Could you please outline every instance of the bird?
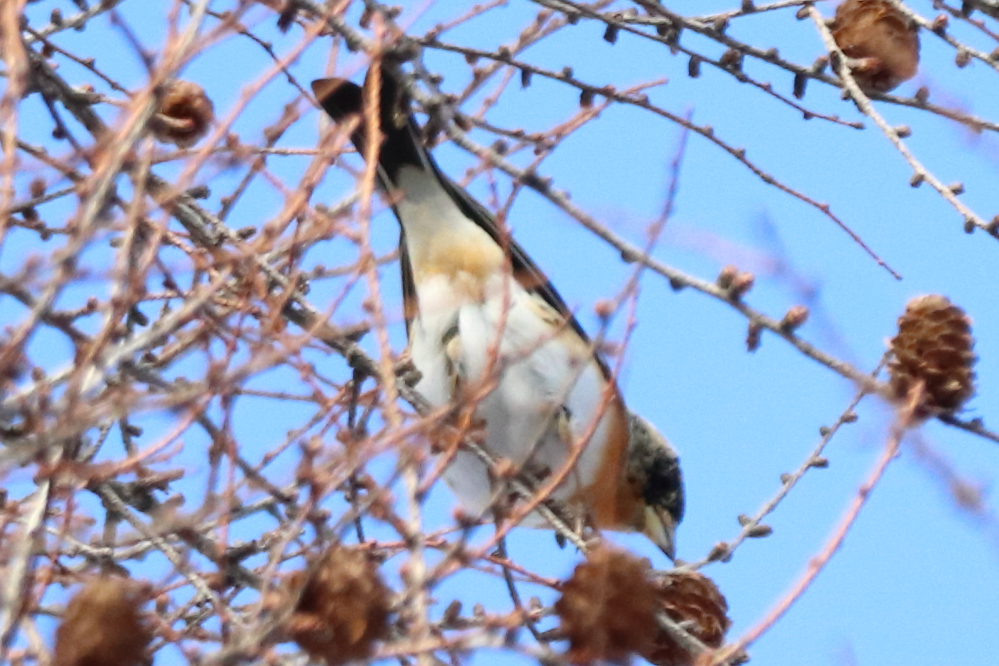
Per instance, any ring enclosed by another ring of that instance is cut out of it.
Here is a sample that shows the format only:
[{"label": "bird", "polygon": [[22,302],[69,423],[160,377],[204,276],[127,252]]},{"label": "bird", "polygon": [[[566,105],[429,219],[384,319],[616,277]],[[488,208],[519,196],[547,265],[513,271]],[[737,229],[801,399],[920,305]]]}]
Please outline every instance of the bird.
[{"label": "bird", "polygon": [[[443,173],[427,147],[413,113],[402,67],[386,59],[370,67],[364,87],[339,77],[315,80],[311,85],[318,104],[338,124],[353,123],[350,139],[361,155],[368,156],[370,137],[377,141],[377,180],[400,224],[399,254],[410,358],[420,377],[414,387],[432,406],[443,407],[475,394],[474,415],[485,450],[497,460],[505,460],[542,483],[556,473],[565,476],[550,496],[584,524],[600,529],[643,533],[673,561],[676,547],[675,532],[685,510],[684,484],[677,452],[647,420],[627,410],[611,369],[550,281],[485,207]],[[487,463],[460,446],[442,475],[464,509],[473,515],[486,515],[497,501]],[[377,129],[366,125],[364,106],[377,91]],[[519,524],[543,528],[549,523],[535,511],[528,514]]]}]

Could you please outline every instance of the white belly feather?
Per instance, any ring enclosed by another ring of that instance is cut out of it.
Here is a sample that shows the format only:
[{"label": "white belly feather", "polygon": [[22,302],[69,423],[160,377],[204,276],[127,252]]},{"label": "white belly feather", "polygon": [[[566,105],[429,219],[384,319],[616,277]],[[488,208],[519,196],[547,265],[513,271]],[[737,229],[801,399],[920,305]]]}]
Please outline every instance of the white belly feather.
[{"label": "white belly feather", "polygon": [[[483,381],[498,380],[494,389],[479,402],[475,416],[485,423],[486,449],[496,458],[505,458],[528,470],[548,469],[552,475],[560,474],[569,459],[573,446],[585,446],[572,471],[554,493],[555,499],[569,499],[581,489],[580,478],[593,482],[601,456],[600,447],[585,447],[586,441],[603,441],[612,418],[604,407],[606,382],[589,349],[543,301],[531,295],[510,275],[504,251],[460,209],[432,170],[405,166],[396,173],[396,184],[404,195],[396,203],[414,273],[419,312],[410,327],[411,360],[423,376],[416,387],[431,404],[440,407],[452,402],[455,381],[472,390]],[[468,451],[460,451],[443,476],[467,511],[481,516],[490,506],[493,491],[484,463]],[[528,516],[527,524],[547,525],[539,516]],[[604,414],[595,428],[593,422],[596,414]],[[447,341],[452,358],[444,350]]]},{"label": "white belly feather", "polygon": [[[470,302],[466,294],[455,293],[453,276],[436,275],[419,283],[420,316],[411,324],[411,358],[423,377],[416,388],[437,407],[450,403],[454,377],[448,371],[456,373],[462,386],[473,389],[483,381],[497,379],[496,387],[480,402],[475,415],[485,423],[486,448],[493,456],[507,458],[520,467],[530,460],[529,470],[546,469],[558,475],[570,459],[572,445],[578,446],[593,428],[593,416],[601,409],[606,383],[588,348],[581,344],[569,345],[558,339],[560,334],[569,335],[560,324],[553,325],[551,313],[539,312],[538,301],[507,275],[495,275],[485,286],[482,300]],[[443,476],[468,512],[478,516],[488,509],[493,492],[484,464],[470,452],[460,451]],[[584,447],[575,465],[553,496],[565,500],[580,490],[579,478],[594,480],[600,457],[597,447]],[[569,424],[570,441],[564,441],[565,425],[560,436],[556,415]],[[599,441],[608,425],[604,417],[591,436]],[[457,359],[447,357],[442,341],[449,337],[456,341],[449,347]],[[533,513],[524,523],[537,526],[547,523]]]}]

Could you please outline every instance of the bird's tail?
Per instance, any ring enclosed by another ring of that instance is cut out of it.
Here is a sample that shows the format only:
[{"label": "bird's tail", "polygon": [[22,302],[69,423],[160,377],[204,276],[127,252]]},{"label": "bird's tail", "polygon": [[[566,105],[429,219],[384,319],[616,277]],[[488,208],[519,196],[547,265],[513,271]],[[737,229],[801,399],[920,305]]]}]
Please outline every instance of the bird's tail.
[{"label": "bird's tail", "polygon": [[[378,153],[379,176],[387,190],[397,184],[397,176],[403,165],[433,170],[433,163],[421,140],[420,131],[410,111],[410,99],[404,88],[398,66],[384,61],[380,66],[372,66],[367,75],[364,87],[340,78],[319,79],[312,82],[313,94],[327,114],[338,124],[358,116],[360,121],[350,138],[361,155],[366,156],[370,140],[381,142]],[[373,96],[376,90],[378,94],[378,110],[374,114],[366,108],[366,104]],[[378,126],[373,128],[367,120],[377,116]]]}]

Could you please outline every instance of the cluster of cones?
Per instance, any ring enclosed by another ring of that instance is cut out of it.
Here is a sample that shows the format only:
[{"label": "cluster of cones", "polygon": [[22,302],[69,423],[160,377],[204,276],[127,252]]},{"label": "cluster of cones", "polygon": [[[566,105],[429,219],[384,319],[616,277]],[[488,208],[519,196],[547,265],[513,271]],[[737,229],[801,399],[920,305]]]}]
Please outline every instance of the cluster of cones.
[{"label": "cluster of cones", "polygon": [[699,573],[675,571],[653,577],[648,563],[622,551],[602,546],[590,553],[586,561],[577,566],[571,578],[562,585],[562,595],[554,607],[560,619],[560,631],[571,643],[566,657],[575,664],[589,664],[600,661],[623,662],[633,653],[658,666],[688,666],[694,664],[698,655],[660,624],[657,614],[662,614],[707,648],[720,648],[730,624],[727,602],[713,581]]},{"label": "cluster of cones", "polygon": [[[656,615],[662,613],[709,649],[720,647],[730,623],[725,599],[711,580],[696,572],[675,572],[653,575],[648,562],[616,549],[597,547],[562,586],[562,596],[554,607],[560,619],[559,633],[569,642],[568,661],[585,665],[598,660],[621,661],[636,653],[658,666],[686,666],[694,663],[697,656],[661,627]],[[281,618],[281,637],[295,641],[312,659],[333,666],[371,658],[378,643],[389,636],[392,592],[380,576],[377,563],[364,548],[340,546],[329,549],[306,569],[292,574],[263,604]],[[154,637],[151,621],[142,611],[150,596],[148,588],[132,580],[114,576],[100,576],[91,580],[68,604],[56,637],[54,666],[138,666],[150,663],[147,651]]]}]

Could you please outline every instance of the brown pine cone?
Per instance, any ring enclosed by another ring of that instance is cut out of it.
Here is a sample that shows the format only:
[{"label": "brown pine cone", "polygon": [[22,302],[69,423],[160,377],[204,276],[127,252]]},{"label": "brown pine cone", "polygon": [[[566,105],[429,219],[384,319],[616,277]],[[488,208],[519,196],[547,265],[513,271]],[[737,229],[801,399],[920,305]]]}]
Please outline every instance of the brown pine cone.
[{"label": "brown pine cone", "polygon": [[837,44],[847,57],[860,61],[862,65],[852,68],[853,77],[864,92],[888,92],[915,75],[918,67],[920,43],[916,26],[911,26],[907,18],[886,0],[846,0],[837,7],[832,33]]},{"label": "brown pine cone", "polygon": [[975,375],[972,368],[977,359],[973,353],[974,341],[971,332],[971,320],[962,309],[952,304],[946,297],[937,295],[915,297],[907,304],[905,313],[898,319],[899,333],[891,340],[890,347],[894,357],[889,365],[890,385],[895,398],[905,401],[911,389],[920,381],[924,387],[924,397],[915,414],[918,418],[925,418],[934,414],[956,412],[973,395]]},{"label": "brown pine cone", "polygon": [[129,579],[112,576],[101,576],[92,580],[70,600],[56,633],[53,666],[133,666],[148,663],[145,652],[153,636],[150,628],[143,619],[141,608],[149,599],[148,590],[142,585]]},{"label": "brown pine cone", "polygon": [[330,549],[307,571],[294,575],[291,586],[302,590],[295,609],[285,626],[286,633],[315,660],[323,660],[330,666],[367,658],[373,653],[375,642],[387,636],[391,592],[381,579],[377,566],[363,550],[356,547],[337,546]]},{"label": "brown pine cone", "polygon": [[150,121],[150,127],[155,138],[162,143],[173,143],[182,149],[193,145],[207,133],[214,119],[214,109],[212,103],[201,86],[189,81],[178,80],[167,84],[156,112]]},{"label": "brown pine cone", "polygon": [[[727,615],[728,605],[720,590],[710,578],[695,572],[668,573],[658,580],[658,602],[661,609],[675,622],[683,625],[689,633],[710,648],[718,648],[723,644],[726,633],[731,624]],[[695,663],[695,657],[681,646],[665,631],[660,629],[652,649],[642,653],[643,657],[656,666],[689,666]]]},{"label": "brown pine cone", "polygon": [[560,619],[560,630],[571,643],[567,659],[576,664],[589,664],[597,660],[624,662],[632,652],[643,653],[651,649],[658,627],[655,617],[656,605],[655,588],[647,576],[649,568],[646,563],[625,552],[601,546],[590,553],[587,560],[576,567],[572,577],[562,585],[562,597],[555,603],[555,610]]}]

